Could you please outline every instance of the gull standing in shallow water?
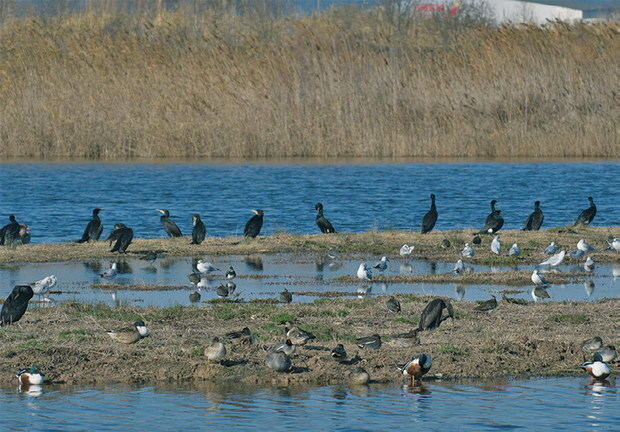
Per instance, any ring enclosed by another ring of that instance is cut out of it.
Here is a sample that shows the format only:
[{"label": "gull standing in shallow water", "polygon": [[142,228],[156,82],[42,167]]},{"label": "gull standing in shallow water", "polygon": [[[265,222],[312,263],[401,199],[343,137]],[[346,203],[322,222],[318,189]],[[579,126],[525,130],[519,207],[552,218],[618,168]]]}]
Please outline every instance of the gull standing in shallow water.
[{"label": "gull standing in shallow water", "polygon": [[531,279],[534,284],[543,286],[548,285],[548,283],[542,274],[539,274],[539,270],[535,269],[531,275]]},{"label": "gull standing in shallow water", "polygon": [[475,254],[475,252],[473,248],[469,246],[469,243],[465,243],[465,245],[462,251],[462,256],[467,257],[473,257]]},{"label": "gull standing in shallow water", "polygon": [[496,254],[499,255],[501,251],[501,243],[499,239],[499,235],[496,235],[493,240],[491,244],[491,251]]},{"label": "gull standing in shallow water", "polygon": [[453,273],[458,274],[463,273],[465,269],[464,266],[463,262],[460,258],[456,263],[453,270]]},{"label": "gull standing in shallow water", "polygon": [[211,273],[211,272],[215,271],[219,271],[219,269],[215,267],[209,262],[205,260],[198,260],[196,267],[199,272],[205,274]]},{"label": "gull standing in shallow water", "polygon": [[386,270],[388,266],[387,262],[389,262],[389,259],[385,256],[383,256],[379,262],[375,263],[374,268],[375,268],[381,271],[385,271]]},{"label": "gull standing in shallow water", "polygon": [[589,272],[591,272],[594,268],[595,264],[593,260],[590,256],[588,256],[584,264],[584,269]]},{"label": "gull standing in shallow water", "polygon": [[563,250],[558,253],[554,255],[553,255],[539,264],[541,266],[549,266],[553,267],[557,266],[563,262],[565,255],[565,251]]},{"label": "gull standing in shallow water", "polygon": [[369,281],[372,280],[372,273],[367,264],[365,263],[361,263],[357,271],[357,277],[361,280],[365,280]]}]

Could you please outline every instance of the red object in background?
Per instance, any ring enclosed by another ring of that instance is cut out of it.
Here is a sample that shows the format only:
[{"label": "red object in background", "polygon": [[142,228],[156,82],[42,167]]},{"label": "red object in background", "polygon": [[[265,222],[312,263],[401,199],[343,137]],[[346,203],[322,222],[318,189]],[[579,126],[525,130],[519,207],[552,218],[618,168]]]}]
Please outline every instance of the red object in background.
[{"label": "red object in background", "polygon": [[421,13],[430,14],[443,13],[447,13],[448,16],[453,16],[457,14],[459,10],[459,4],[455,3],[449,8],[445,5],[441,4],[427,3],[425,4],[419,4],[415,5],[416,12]]}]

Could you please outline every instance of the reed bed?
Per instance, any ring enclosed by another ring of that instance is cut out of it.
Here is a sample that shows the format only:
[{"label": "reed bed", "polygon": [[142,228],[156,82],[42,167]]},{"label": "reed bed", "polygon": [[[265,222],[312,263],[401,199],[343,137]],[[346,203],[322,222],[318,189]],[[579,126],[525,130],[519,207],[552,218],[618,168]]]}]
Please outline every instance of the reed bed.
[{"label": "reed bed", "polygon": [[549,158],[566,157],[617,157],[620,74],[618,62],[620,28],[617,23],[496,27],[458,18],[404,20],[395,18],[381,9],[338,8],[312,15],[259,16],[206,8],[198,13],[160,10],[155,14],[87,11],[55,17],[3,17],[0,28],[0,157],[121,159],[132,158],[417,157]]}]

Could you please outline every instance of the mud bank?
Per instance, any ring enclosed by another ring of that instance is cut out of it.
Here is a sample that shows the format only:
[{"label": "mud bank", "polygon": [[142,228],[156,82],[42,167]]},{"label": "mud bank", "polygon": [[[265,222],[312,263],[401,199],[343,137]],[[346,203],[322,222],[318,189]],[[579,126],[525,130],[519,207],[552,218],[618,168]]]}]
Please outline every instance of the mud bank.
[{"label": "mud bank", "polygon": [[[402,313],[389,312],[385,305],[387,297],[360,299],[319,299],[310,304],[278,305],[259,303],[220,303],[191,307],[153,308],[127,307],[114,308],[100,305],[66,304],[59,307],[31,309],[17,325],[0,328],[0,379],[10,383],[18,369],[34,365],[40,366],[49,381],[76,384],[111,383],[143,383],[167,381],[204,381],[216,383],[234,382],[265,385],[323,385],[347,382],[349,372],[359,366],[366,369],[374,382],[400,382],[403,378],[395,368],[419,353],[431,354],[434,360],[429,379],[437,374],[444,378],[571,374],[581,373],[577,366],[585,359],[580,347],[581,340],[599,335],[606,344],[620,345],[620,299],[610,299],[595,303],[578,302],[517,304],[501,301],[498,308],[490,314],[475,311],[476,302],[453,302],[457,319],[445,321],[437,330],[421,332],[418,340],[389,337],[416,327],[422,309],[431,298],[413,295],[396,295],[402,305]],[[289,373],[276,373],[266,368],[264,358],[270,346],[284,340],[284,324],[288,320],[315,334],[316,339],[298,350],[293,359],[293,370]],[[248,326],[256,341],[252,344],[227,342],[227,357],[220,363],[211,363],[202,355],[212,338]],[[123,345],[110,339],[104,330],[126,326],[137,319],[144,319],[153,334],[132,345]],[[379,350],[358,349],[354,339],[374,333],[381,334],[384,343]],[[331,359],[329,350],[339,343],[344,344],[352,364],[341,364]]]},{"label": "mud bank", "polygon": [[[578,242],[582,237],[597,249],[592,255],[596,262],[605,263],[620,262],[620,253],[607,249],[607,237],[620,235],[618,227],[590,227],[586,228],[563,227],[536,231],[524,231],[516,230],[500,232],[504,249],[502,255],[495,255],[490,251],[491,235],[481,235],[482,244],[474,247],[477,254],[472,258],[462,258],[461,251],[466,242],[472,243],[474,229],[432,232],[428,234],[400,231],[374,232],[352,234],[306,235],[280,234],[252,239],[236,237],[221,238],[209,237],[200,245],[190,245],[190,238],[150,239],[135,239],[128,249],[126,257],[144,257],[153,251],[163,256],[245,255],[282,252],[305,253],[322,253],[329,252],[352,255],[384,255],[397,257],[402,244],[416,246],[410,258],[444,261],[455,261],[461,258],[468,263],[488,265],[504,265],[537,264],[545,258],[541,253],[551,241],[555,241],[559,248],[568,251],[575,249]],[[23,245],[14,250],[0,246],[0,263],[61,261],[100,258],[115,258],[120,254],[109,252],[110,248],[107,242],[101,241],[87,244],[68,243]],[[523,252],[519,257],[506,256],[511,243],[517,243]],[[444,249],[441,245],[444,239],[450,240],[451,247]],[[564,262],[572,262],[568,256]]]}]

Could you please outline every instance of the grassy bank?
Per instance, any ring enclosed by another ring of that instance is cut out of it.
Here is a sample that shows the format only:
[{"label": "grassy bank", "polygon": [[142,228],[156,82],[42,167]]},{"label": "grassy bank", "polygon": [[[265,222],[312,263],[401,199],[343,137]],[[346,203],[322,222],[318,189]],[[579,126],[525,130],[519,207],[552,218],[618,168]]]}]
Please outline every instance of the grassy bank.
[{"label": "grassy bank", "polygon": [[530,26],[490,28],[462,19],[395,20],[379,10],[338,9],[311,16],[270,18],[208,10],[195,14],[168,12],[121,15],[95,11],[56,18],[13,19],[5,16],[0,28],[0,157],[27,157],[50,158],[79,157],[101,159],[188,157],[194,158],[321,157],[497,157],[618,157],[618,70],[616,61],[620,38],[617,24],[574,25],[550,24],[546,29]]},{"label": "grassy bank", "polygon": [[[618,230],[613,227],[602,227],[580,228],[565,227],[533,231],[501,231],[501,239],[504,246],[502,255],[495,255],[490,250],[491,235],[482,235],[482,244],[474,247],[477,254],[472,258],[462,258],[461,251],[465,242],[471,243],[474,230],[436,231],[427,234],[399,231],[373,232],[354,234],[307,235],[277,234],[256,239],[246,239],[237,237],[217,238],[208,238],[200,245],[189,245],[189,238],[137,239],[129,246],[127,254],[121,255],[109,252],[110,248],[106,241],[87,244],[68,243],[50,244],[31,244],[20,246],[13,250],[0,246],[0,264],[27,262],[61,261],[100,258],[144,257],[149,251],[158,251],[160,256],[247,255],[284,252],[325,254],[332,251],[338,255],[336,259],[352,256],[365,260],[377,255],[398,257],[400,247],[405,243],[416,247],[410,258],[454,262],[461,258],[468,263],[494,265],[538,264],[546,257],[541,253],[551,241],[555,241],[559,249],[574,250],[578,241],[583,238],[597,249],[592,255],[595,262],[620,263],[620,253],[608,250],[606,240],[609,235],[618,236]],[[507,252],[512,243],[518,243],[523,253],[518,257],[508,257]],[[441,247],[442,239],[448,239],[452,245],[446,249]],[[565,262],[578,262],[566,256]]]},{"label": "grassy bank", "polygon": [[[411,295],[397,295],[404,309],[401,314],[388,313],[385,307],[386,298],[319,300],[306,305],[217,304],[200,307],[134,308],[71,304],[28,311],[19,325],[0,328],[0,380],[11,382],[17,369],[35,364],[45,371],[48,380],[79,384],[117,382],[140,383],[160,381],[199,380],[283,385],[301,383],[322,385],[346,382],[348,372],[359,366],[365,367],[375,382],[398,382],[403,378],[394,367],[408,361],[414,353],[427,353],[433,355],[433,368],[430,375],[439,374],[447,378],[581,373],[577,367],[584,359],[580,346],[582,340],[599,334],[606,344],[619,344],[617,328],[620,317],[620,301],[520,304],[502,302],[492,314],[476,313],[473,302],[453,302],[457,319],[444,322],[439,329],[420,333],[419,342],[396,338],[389,335],[406,332],[416,325],[422,308],[430,298]],[[283,321],[292,321],[317,335],[311,346],[299,349],[293,359],[294,373],[278,375],[264,366],[265,348],[283,340]],[[212,338],[246,326],[251,329],[256,338],[254,345],[227,344],[228,355],[222,364],[209,363],[202,354]],[[145,319],[153,334],[131,346],[114,343],[104,331],[126,325],[137,319]],[[343,343],[351,359],[359,353],[360,362],[350,365],[336,363],[328,352],[338,343]],[[360,350],[355,345],[355,338],[380,333],[384,343],[380,350]]]}]

